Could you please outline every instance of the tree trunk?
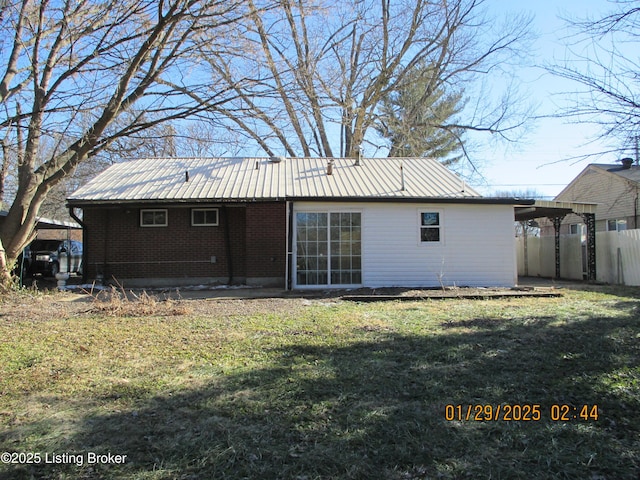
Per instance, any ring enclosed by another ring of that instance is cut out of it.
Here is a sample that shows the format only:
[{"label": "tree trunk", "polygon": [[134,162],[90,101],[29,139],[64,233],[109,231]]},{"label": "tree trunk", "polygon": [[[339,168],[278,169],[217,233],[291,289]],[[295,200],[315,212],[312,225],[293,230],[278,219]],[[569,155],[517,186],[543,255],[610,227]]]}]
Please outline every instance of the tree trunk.
[{"label": "tree trunk", "polygon": [[7,260],[4,249],[1,239],[0,240],[0,292],[4,292],[10,288],[13,282],[11,275],[11,267],[7,264]]}]

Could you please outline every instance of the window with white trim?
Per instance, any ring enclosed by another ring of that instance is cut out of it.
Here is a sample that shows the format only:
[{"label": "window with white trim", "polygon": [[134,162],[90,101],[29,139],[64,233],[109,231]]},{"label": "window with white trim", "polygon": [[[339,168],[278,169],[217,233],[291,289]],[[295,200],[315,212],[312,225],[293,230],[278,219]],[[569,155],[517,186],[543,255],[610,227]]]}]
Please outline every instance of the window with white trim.
[{"label": "window with white trim", "polygon": [[217,208],[195,208],[191,210],[191,226],[219,226],[219,217]]},{"label": "window with white trim", "polygon": [[581,223],[575,223],[569,225],[569,234],[572,235],[582,235],[586,232],[584,230],[586,226]]},{"label": "window with white trim", "polygon": [[168,224],[168,213],[167,209],[140,209],[140,227],[166,227]]},{"label": "window with white trim", "polygon": [[440,212],[420,212],[420,243],[435,243],[441,241],[441,223]]},{"label": "window with white trim", "polygon": [[607,221],[607,231],[620,231],[627,230],[627,223],[626,219],[610,219],[608,220]]}]

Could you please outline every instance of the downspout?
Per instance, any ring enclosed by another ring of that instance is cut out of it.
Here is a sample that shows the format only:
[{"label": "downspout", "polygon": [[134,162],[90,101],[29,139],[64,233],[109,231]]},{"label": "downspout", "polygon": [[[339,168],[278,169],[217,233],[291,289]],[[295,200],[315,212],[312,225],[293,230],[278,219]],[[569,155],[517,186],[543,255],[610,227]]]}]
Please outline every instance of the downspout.
[{"label": "downspout", "polygon": [[287,201],[287,213],[288,217],[287,222],[287,244],[286,267],[286,290],[292,290],[293,259],[293,202]]},{"label": "downspout", "polygon": [[635,229],[639,228],[638,223],[638,210],[639,192],[639,188],[637,184],[636,185],[635,191],[634,212],[634,227]]},{"label": "downspout", "polygon": [[[87,236],[86,234],[87,230],[86,224],[75,214],[75,208],[70,206],[68,208],[70,217],[76,221],[82,228],[83,234],[83,238],[82,261],[82,282],[87,283],[86,253],[87,249],[85,248]],[[67,257],[70,258],[70,255]]]},{"label": "downspout", "polygon": [[228,273],[228,285],[232,285],[234,275],[233,268],[233,264],[231,246],[231,239],[229,225],[228,213],[226,205],[222,204],[222,208],[223,218],[225,233],[225,239],[227,259]]},{"label": "downspout", "polygon": [[24,272],[25,254],[26,246],[25,246],[22,251],[20,264],[19,267],[19,285],[20,287],[24,287]]}]

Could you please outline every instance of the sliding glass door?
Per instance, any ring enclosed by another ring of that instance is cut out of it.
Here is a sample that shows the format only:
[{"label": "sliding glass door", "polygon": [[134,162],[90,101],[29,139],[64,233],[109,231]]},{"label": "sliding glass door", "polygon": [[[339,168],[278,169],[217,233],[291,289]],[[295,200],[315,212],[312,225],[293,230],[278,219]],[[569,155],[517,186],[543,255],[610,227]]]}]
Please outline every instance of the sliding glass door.
[{"label": "sliding glass door", "polygon": [[361,251],[361,214],[357,212],[297,212],[296,217],[296,282],[298,286],[347,286],[358,285],[362,283]]}]

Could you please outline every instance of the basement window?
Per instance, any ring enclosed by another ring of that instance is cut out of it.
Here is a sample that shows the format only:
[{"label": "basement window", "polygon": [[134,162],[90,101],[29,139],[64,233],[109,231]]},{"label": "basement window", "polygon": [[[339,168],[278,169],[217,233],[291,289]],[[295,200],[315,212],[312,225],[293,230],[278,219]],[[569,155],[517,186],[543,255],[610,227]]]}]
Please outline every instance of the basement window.
[{"label": "basement window", "polygon": [[165,209],[141,209],[140,212],[140,227],[166,227],[168,224],[168,211]]},{"label": "basement window", "polygon": [[218,208],[199,208],[197,209],[191,209],[191,222],[192,226],[218,226],[219,224]]},{"label": "basement window", "polygon": [[420,212],[420,239],[421,243],[440,242],[441,238],[440,233],[440,229],[441,225],[440,220],[440,212]]}]

